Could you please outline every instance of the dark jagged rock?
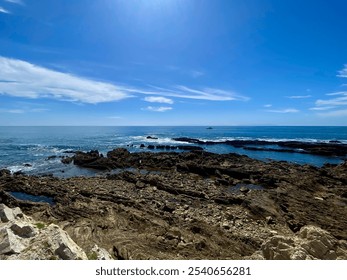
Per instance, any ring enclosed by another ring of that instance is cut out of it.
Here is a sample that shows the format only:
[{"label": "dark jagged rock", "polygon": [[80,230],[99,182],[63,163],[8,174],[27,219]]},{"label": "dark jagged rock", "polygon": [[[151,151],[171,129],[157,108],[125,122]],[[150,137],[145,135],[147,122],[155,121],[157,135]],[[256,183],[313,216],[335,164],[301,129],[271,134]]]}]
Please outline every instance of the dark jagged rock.
[{"label": "dark jagged rock", "polygon": [[73,158],[71,157],[66,157],[62,158],[61,162],[64,164],[70,164],[73,160]]},{"label": "dark jagged rock", "polygon": [[73,161],[75,165],[83,166],[87,164],[95,161],[100,158],[100,155],[98,151],[97,150],[93,150],[89,152],[76,152],[76,153],[73,158]]},{"label": "dark jagged rock", "polygon": [[[247,149],[250,150],[273,151],[279,152],[302,153],[318,155],[324,156],[345,157],[347,156],[347,144],[343,144],[338,141],[331,141],[328,143],[316,143],[296,141],[275,141],[253,140],[228,140],[220,142],[212,141],[202,141],[198,139],[185,137],[181,137],[179,138],[173,138],[174,141],[178,141],[202,145],[218,145],[222,144],[229,145],[234,147]],[[279,147],[279,149],[270,148],[266,147],[270,145],[275,145]],[[253,147],[255,146],[265,146],[265,147]],[[289,148],[291,149],[280,149],[281,148]]]},{"label": "dark jagged rock", "polygon": [[121,148],[117,148],[107,153],[107,158],[114,160],[125,160],[129,157],[130,153],[127,149]]},{"label": "dark jagged rock", "polygon": [[4,177],[12,175],[11,174],[11,172],[9,170],[5,169],[1,169],[0,172],[0,177]]},{"label": "dark jagged rock", "polygon": [[205,150],[201,147],[195,146],[182,145],[178,146],[162,145],[158,145],[154,147],[157,149],[164,150],[176,150],[193,151],[202,151]]},{"label": "dark jagged rock", "polygon": [[158,140],[157,139],[159,138],[151,136],[147,136],[146,139]]}]

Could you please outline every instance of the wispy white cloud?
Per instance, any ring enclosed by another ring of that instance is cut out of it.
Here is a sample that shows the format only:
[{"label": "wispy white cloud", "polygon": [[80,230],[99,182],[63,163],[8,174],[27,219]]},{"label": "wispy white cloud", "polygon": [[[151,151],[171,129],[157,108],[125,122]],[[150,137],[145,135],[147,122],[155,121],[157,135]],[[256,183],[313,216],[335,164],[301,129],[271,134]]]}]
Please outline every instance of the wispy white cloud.
[{"label": "wispy white cloud", "polygon": [[168,111],[174,109],[171,107],[155,107],[149,106],[145,108],[142,109],[145,110],[156,112],[163,112]]},{"label": "wispy white cloud", "polygon": [[18,97],[35,98],[43,97],[69,101],[76,101],[95,104],[95,103],[115,101],[129,97],[131,96],[120,89],[120,88],[109,83],[100,82],[56,71],[50,70],[46,68],[34,65],[24,61],[0,57],[0,94],[5,94]]},{"label": "wispy white cloud", "polygon": [[303,99],[313,97],[310,95],[295,95],[293,96],[286,96],[287,98],[294,99]]},{"label": "wispy white cloud", "polygon": [[144,100],[148,102],[157,103],[161,103],[172,104],[174,103],[173,100],[165,97],[157,96],[159,97],[155,96],[148,96],[150,97],[145,97]]},{"label": "wispy white cloud", "polygon": [[[205,100],[216,101],[239,100],[245,101],[249,100],[249,98],[244,96],[242,96],[232,91],[228,91],[214,88],[204,88],[200,90],[195,89],[180,85],[175,87],[179,90],[175,93],[171,94],[171,96],[176,97]],[[166,94],[170,97],[169,93]]]},{"label": "wispy white cloud", "polygon": [[[250,99],[235,92],[216,88],[207,88],[197,89],[181,85],[166,88],[151,86],[147,86],[147,88],[138,88],[126,85],[117,85],[110,83],[97,81],[79,76],[50,69],[32,64],[25,61],[3,57],[0,56],[0,94],[5,94],[10,96],[30,98],[34,99],[41,98],[51,98],[65,101],[95,104],[103,102],[108,102],[117,101],[136,96],[141,94],[148,95],[159,98],[158,100],[165,101],[165,97],[174,97],[178,98],[191,99],[215,101],[230,101],[235,100],[246,101]],[[167,98],[166,102],[161,102],[170,104]]]},{"label": "wispy white cloud", "polygon": [[21,0],[4,0],[7,2],[15,4],[24,5],[24,2]]},{"label": "wispy white cloud", "polygon": [[197,78],[202,76],[206,74],[205,73],[201,71],[192,70],[190,73],[193,78]]},{"label": "wispy white cloud", "polygon": [[184,68],[173,65],[168,65],[164,67],[166,68],[165,69],[169,71],[173,71],[178,73],[182,75],[189,76],[194,78],[198,78],[205,75],[205,72],[201,71],[202,70],[198,70],[192,69],[194,70],[188,69],[184,69]]},{"label": "wispy white cloud", "polygon": [[276,113],[298,113],[299,111],[299,110],[292,108],[288,108],[286,109],[270,110],[266,110],[267,112]]},{"label": "wispy white cloud", "polygon": [[347,91],[339,91],[341,92],[336,92],[325,94],[328,96],[332,96],[343,95],[347,95]]},{"label": "wispy white cloud", "polygon": [[337,110],[329,112],[317,114],[320,116],[327,117],[338,117],[347,116],[347,109],[340,109],[342,110]]},{"label": "wispy white cloud", "polygon": [[328,96],[341,96],[335,98],[323,100],[321,99],[316,100],[315,105],[318,106],[340,106],[347,105],[347,91],[343,91],[345,92],[338,92],[326,94]]},{"label": "wispy white cloud", "polygon": [[44,108],[40,108],[24,109],[20,108],[12,109],[1,109],[0,107],[0,113],[7,113],[16,114],[33,113],[39,113],[49,111],[49,109]]},{"label": "wispy white cloud", "polygon": [[347,64],[345,64],[343,69],[337,72],[340,73],[336,76],[340,77],[347,78]]},{"label": "wispy white cloud", "polygon": [[272,104],[265,104],[264,106],[265,108],[269,108],[272,107]]},{"label": "wispy white cloud", "polygon": [[0,113],[6,113],[17,114],[21,114],[25,113],[25,111],[21,109],[0,109]]},{"label": "wispy white cloud", "polygon": [[336,92],[325,94],[328,96],[332,96],[333,98],[322,100],[324,99],[320,99],[316,100],[315,105],[317,105],[313,108],[310,108],[310,110],[323,111],[329,111],[327,112],[322,112],[318,113],[318,116],[325,117],[336,117],[347,116],[347,111],[346,107],[347,103],[347,91],[339,91],[341,92]]},{"label": "wispy white cloud", "polygon": [[30,109],[29,112],[32,112],[37,113],[49,111],[49,109],[45,108],[33,108],[35,109]]},{"label": "wispy white cloud", "polygon": [[309,108],[309,110],[318,111],[323,111],[330,110],[335,108],[337,107],[331,106],[328,106],[324,107],[315,107]]},{"label": "wispy white cloud", "polygon": [[139,93],[147,95],[157,95],[169,97],[174,97],[188,99],[206,100],[213,101],[229,101],[233,100],[246,101],[250,99],[245,96],[240,95],[234,92],[219,89],[211,88],[204,88],[201,90],[191,88],[184,86],[178,85],[180,86],[175,86],[171,88],[165,88],[149,85],[151,90],[147,89],[131,88],[123,88],[124,91],[131,93],[135,93],[139,94]]},{"label": "wispy white cloud", "polygon": [[4,8],[0,6],[0,13],[3,13],[10,14],[10,12]]}]

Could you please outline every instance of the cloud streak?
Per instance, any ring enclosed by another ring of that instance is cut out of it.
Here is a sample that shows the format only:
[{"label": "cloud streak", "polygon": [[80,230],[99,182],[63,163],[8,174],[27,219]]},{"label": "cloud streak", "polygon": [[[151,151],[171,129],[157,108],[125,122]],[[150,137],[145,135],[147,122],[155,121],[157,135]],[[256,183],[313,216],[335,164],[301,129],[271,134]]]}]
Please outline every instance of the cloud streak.
[{"label": "cloud streak", "polygon": [[174,97],[186,99],[208,100],[211,101],[231,101],[235,100],[240,101],[248,101],[249,99],[248,97],[240,95],[232,91],[229,91],[213,88],[194,89],[190,87],[179,85],[177,85],[170,89],[166,88],[159,87],[153,86],[149,86],[154,90],[133,90],[130,92],[136,92],[148,95],[159,95],[169,97]]},{"label": "cloud streak", "polygon": [[148,102],[155,103],[162,103],[171,104],[175,103],[172,101],[174,100],[164,97],[157,96],[159,97],[153,96],[148,96],[150,97],[145,97],[144,100]]},{"label": "cloud streak", "polygon": [[2,7],[0,5],[0,13],[10,14],[10,12]]},{"label": "cloud streak", "polygon": [[287,109],[271,110],[266,110],[267,112],[276,113],[283,113],[281,114],[290,113],[298,113],[299,111],[299,110],[292,108],[287,108]]},{"label": "cloud streak", "polygon": [[303,99],[312,97],[312,95],[297,95],[295,96],[287,96],[287,98],[292,99]]},{"label": "cloud streak", "polygon": [[330,93],[326,95],[329,96],[340,96],[338,97],[324,100],[320,99],[316,100],[315,105],[318,106],[340,106],[347,105],[347,90],[346,92],[342,92]]},{"label": "cloud streak", "polygon": [[7,2],[20,5],[24,5],[24,2],[21,0],[4,0]]},{"label": "cloud streak", "polygon": [[174,109],[171,107],[155,107],[149,106],[145,108],[142,109],[144,110],[156,112],[164,112]]},{"label": "cloud streak", "polygon": [[347,64],[345,64],[343,69],[337,72],[340,73],[336,76],[340,77],[347,78]]},{"label": "cloud streak", "polygon": [[48,98],[65,101],[95,104],[105,102],[119,101],[124,99],[141,95],[152,95],[145,98],[146,101],[162,103],[173,104],[172,97],[187,99],[191,99],[215,101],[233,101],[233,100],[246,101],[250,98],[238,94],[232,91],[214,88],[207,88],[197,89],[181,85],[177,85],[169,88],[165,88],[147,85],[147,88],[138,88],[126,85],[117,85],[110,83],[98,81],[67,73],[61,72],[32,64],[25,61],[3,57],[0,56],[0,95],[3,94],[11,96],[35,99],[40,98]]},{"label": "cloud streak", "polygon": [[308,109],[310,110],[317,111],[321,111],[330,110],[336,108],[333,106],[328,106],[326,107],[313,107]]},{"label": "cloud streak", "polygon": [[28,109],[30,110],[24,109],[0,109],[0,113],[5,113],[16,114],[33,113],[39,113],[49,111],[49,109],[41,108],[34,108],[32,109]]},{"label": "cloud streak", "polygon": [[125,93],[119,88],[109,83],[99,82],[69,74],[55,71],[42,67],[34,65],[24,61],[0,57],[0,94],[5,94],[18,97],[33,98],[50,98],[68,101],[76,101],[94,104],[102,102],[118,101],[130,97],[130,95]]},{"label": "cloud streak", "polygon": [[[347,91],[342,91],[338,92],[335,92],[326,94],[326,96],[330,96],[333,98],[327,99],[318,99],[315,103],[316,107],[312,108],[310,108],[310,110],[321,111],[329,111],[327,112],[320,112],[319,111],[318,116],[325,117],[340,117],[347,116],[347,107],[346,109],[347,101]],[[332,111],[330,111],[332,109],[336,109]]]},{"label": "cloud streak", "polygon": [[320,113],[319,116],[328,117],[338,117],[347,116],[347,109],[343,109],[341,110],[337,110],[329,112],[324,113]]},{"label": "cloud streak", "polygon": [[205,73],[201,71],[192,70],[190,73],[193,78],[197,78],[202,76],[206,74]]}]

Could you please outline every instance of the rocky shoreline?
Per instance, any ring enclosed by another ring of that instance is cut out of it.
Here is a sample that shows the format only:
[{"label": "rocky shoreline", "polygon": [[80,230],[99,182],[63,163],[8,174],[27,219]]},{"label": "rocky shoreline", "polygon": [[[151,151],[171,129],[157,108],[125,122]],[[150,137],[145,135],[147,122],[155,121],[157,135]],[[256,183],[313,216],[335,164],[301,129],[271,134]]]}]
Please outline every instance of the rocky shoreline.
[{"label": "rocky shoreline", "polygon": [[[67,232],[74,242],[86,252],[90,252],[96,244],[110,253],[114,259],[347,259],[347,162],[337,165],[327,164],[320,168],[274,161],[264,162],[235,154],[214,154],[199,150],[187,152],[130,153],[125,149],[115,149],[102,156],[98,151],[78,152],[61,160],[65,163],[99,170],[132,169],[118,173],[87,178],[83,177],[60,179],[48,176],[28,176],[24,174],[12,174],[6,170],[0,171],[0,202],[10,207],[20,207],[24,213],[46,224],[54,223]],[[53,199],[54,204],[18,200],[10,194],[15,191],[33,195],[47,196]]]},{"label": "rocky shoreline", "polygon": [[[344,144],[339,141],[332,140],[327,143],[319,142],[286,141],[275,141],[253,140],[237,140],[215,141],[203,141],[198,139],[185,137],[178,138],[173,138],[174,141],[184,142],[189,143],[201,145],[220,145],[222,144],[232,146],[236,148],[242,148],[246,150],[265,151],[271,151],[291,153],[296,153],[317,155],[321,156],[336,157],[340,157],[346,159],[347,155],[347,144]],[[275,146],[278,148],[271,148],[267,146]]]}]

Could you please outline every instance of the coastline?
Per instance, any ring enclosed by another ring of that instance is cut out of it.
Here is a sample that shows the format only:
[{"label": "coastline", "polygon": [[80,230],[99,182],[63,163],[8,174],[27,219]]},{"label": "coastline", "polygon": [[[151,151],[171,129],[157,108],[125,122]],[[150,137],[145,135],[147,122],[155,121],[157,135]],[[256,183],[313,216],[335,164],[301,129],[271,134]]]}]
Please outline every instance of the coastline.
[{"label": "coastline", "polygon": [[[235,154],[215,154],[202,151],[175,153],[170,152],[151,153],[147,152],[131,153],[124,149],[115,149],[102,157],[96,150],[88,153],[77,152],[70,161],[84,168],[133,168],[132,172],[126,171],[117,174],[89,177],[78,177],[63,179],[47,176],[30,176],[23,174],[12,174],[3,170],[0,177],[0,202],[12,207],[18,206],[27,214],[46,223],[54,222],[67,231],[73,240],[88,253],[95,244],[105,249],[116,259],[347,259],[347,219],[346,162],[338,165],[327,164],[320,168],[308,165],[300,165],[279,161],[264,162]],[[54,204],[16,200],[9,192],[19,192],[50,197]]]}]

